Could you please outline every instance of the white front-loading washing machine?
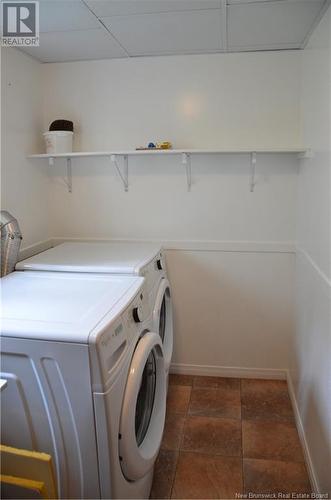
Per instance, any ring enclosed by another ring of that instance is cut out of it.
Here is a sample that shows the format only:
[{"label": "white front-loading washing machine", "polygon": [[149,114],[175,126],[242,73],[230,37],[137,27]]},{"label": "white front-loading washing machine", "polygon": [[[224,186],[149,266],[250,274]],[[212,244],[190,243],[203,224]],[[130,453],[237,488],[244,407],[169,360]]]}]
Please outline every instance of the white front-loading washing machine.
[{"label": "white front-loading washing machine", "polygon": [[173,317],[170,285],[167,276],[164,256],[160,246],[155,243],[110,241],[112,242],[66,242],[20,262],[16,266],[16,270],[75,272],[104,273],[143,276],[145,279],[144,292],[149,304],[149,315],[153,326],[153,330],[158,332],[162,340],[165,359],[165,368],[168,375],[173,349]]},{"label": "white front-loading washing machine", "polygon": [[143,322],[147,312],[142,296],[143,278],[137,277],[72,273],[14,272],[2,279],[1,346],[1,379],[7,380],[7,387],[1,392],[2,414],[2,444],[49,453],[52,457],[56,474],[59,498],[148,498],[153,474],[153,468],[161,442],[165,418],[166,398],[166,382],[162,344],[159,335],[148,330],[148,323]]}]

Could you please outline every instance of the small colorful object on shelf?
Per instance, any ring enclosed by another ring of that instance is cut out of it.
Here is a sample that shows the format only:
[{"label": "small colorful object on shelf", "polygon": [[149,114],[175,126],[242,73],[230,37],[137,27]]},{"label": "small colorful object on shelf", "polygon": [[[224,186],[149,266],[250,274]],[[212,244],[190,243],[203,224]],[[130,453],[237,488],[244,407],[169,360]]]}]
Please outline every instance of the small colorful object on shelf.
[{"label": "small colorful object on shelf", "polygon": [[136,150],[142,150],[140,151],[151,150],[167,150],[172,148],[172,146],[171,142],[167,141],[163,141],[165,142],[157,143],[150,142],[147,147],[137,147]]},{"label": "small colorful object on shelf", "polygon": [[172,146],[171,142],[167,141],[163,141],[165,142],[159,143],[157,144],[157,148],[160,149],[171,149],[172,147]]}]

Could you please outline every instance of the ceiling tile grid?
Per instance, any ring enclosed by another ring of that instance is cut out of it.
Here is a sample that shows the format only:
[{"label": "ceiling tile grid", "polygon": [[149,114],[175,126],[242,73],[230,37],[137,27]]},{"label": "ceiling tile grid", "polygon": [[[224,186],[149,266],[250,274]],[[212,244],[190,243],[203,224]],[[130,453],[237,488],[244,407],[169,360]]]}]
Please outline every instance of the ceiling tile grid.
[{"label": "ceiling tile grid", "polygon": [[323,6],[324,0],[298,0],[256,1],[253,3],[248,0],[242,3],[237,2],[233,2],[227,7],[228,23],[228,47],[230,51],[241,50],[247,50],[287,48],[300,48],[311,25]]},{"label": "ceiling tile grid", "polygon": [[106,27],[125,48],[131,56],[194,53],[221,51],[221,27],[220,10],[204,10],[169,12],[161,14],[152,14],[132,15],[100,18]]},{"label": "ceiling tile grid", "polygon": [[23,51],[43,62],[66,62],[84,60],[127,57],[127,54],[116,41],[111,38],[105,31],[100,28],[98,29],[69,31],[40,33],[40,47],[25,48]]},{"label": "ceiling tile grid", "polygon": [[331,2],[331,0],[40,0],[40,47],[28,48],[21,49],[43,62],[56,62],[93,59],[162,55],[193,54],[258,50],[299,49],[303,47],[311,31]]},{"label": "ceiling tile grid", "polygon": [[221,5],[221,0],[119,0],[85,0],[86,5],[95,13],[98,18],[116,16],[142,14],[163,13],[174,12],[213,9],[219,9]]},{"label": "ceiling tile grid", "polygon": [[64,2],[60,0],[39,0],[39,7],[40,29],[40,33],[49,32],[56,32],[78,30],[91,29],[100,27],[97,17],[90,11],[82,1],[72,0],[67,0]]}]

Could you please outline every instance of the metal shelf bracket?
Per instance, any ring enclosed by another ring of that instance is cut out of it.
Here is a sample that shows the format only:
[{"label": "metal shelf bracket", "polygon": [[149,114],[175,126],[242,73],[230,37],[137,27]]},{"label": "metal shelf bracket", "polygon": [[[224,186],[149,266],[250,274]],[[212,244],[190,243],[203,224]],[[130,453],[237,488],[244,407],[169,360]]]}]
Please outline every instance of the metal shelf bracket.
[{"label": "metal shelf bracket", "polygon": [[111,161],[114,165],[118,174],[120,177],[122,181],[125,192],[128,192],[129,188],[129,183],[128,178],[129,180],[128,167],[128,155],[123,155],[123,172],[122,172],[117,160],[117,155],[111,155],[110,158]]},{"label": "metal shelf bracket", "polygon": [[314,157],[314,151],[311,149],[307,149],[305,152],[301,153],[298,154],[298,159],[313,159]]},{"label": "metal shelf bracket", "polygon": [[182,163],[185,167],[186,171],[187,183],[187,189],[189,193],[191,190],[192,183],[191,166],[191,155],[188,153],[183,153],[182,156]]},{"label": "metal shelf bracket", "polygon": [[66,165],[67,173],[65,181],[66,186],[67,184],[68,192],[71,193],[72,193],[72,171],[71,158],[67,158],[66,161]]},{"label": "metal shelf bracket", "polygon": [[251,155],[251,165],[250,184],[250,192],[254,192],[255,187],[256,183],[256,170],[257,156],[256,152],[252,152]]},{"label": "metal shelf bracket", "polygon": [[[72,193],[72,168],[71,157],[67,157],[66,160],[66,177],[64,178],[64,182],[67,187],[69,193]],[[49,160],[49,167],[54,167],[55,163],[55,158],[53,157],[49,157],[48,162]]]}]

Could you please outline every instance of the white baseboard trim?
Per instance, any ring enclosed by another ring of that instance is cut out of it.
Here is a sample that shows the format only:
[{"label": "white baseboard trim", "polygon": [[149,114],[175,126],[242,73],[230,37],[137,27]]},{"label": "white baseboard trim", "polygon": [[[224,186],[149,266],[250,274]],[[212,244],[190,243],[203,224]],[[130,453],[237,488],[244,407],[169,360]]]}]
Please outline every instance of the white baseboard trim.
[{"label": "white baseboard trim", "polygon": [[139,242],[148,242],[161,245],[167,251],[185,251],[204,252],[257,253],[278,253],[295,254],[295,244],[292,242],[262,241],[258,242],[254,241],[192,241],[152,240],[123,239],[111,238],[92,238],[54,237],[47,240],[43,241],[22,249],[20,253],[20,260],[28,258],[36,254],[65,242],[106,242],[110,241],[134,243]]},{"label": "white baseboard trim", "polygon": [[32,245],[21,249],[19,253],[19,261],[32,257],[32,256],[47,250],[53,246],[52,240],[50,239],[48,240],[41,241]]},{"label": "white baseboard trim", "polygon": [[254,368],[229,367],[219,366],[199,365],[187,364],[172,363],[170,369],[170,373],[189,375],[214,376],[240,378],[253,378],[268,379],[287,380],[287,369],[276,369]]},{"label": "white baseboard trim", "polygon": [[289,371],[287,371],[287,382],[289,394],[292,404],[296,425],[303,450],[305,461],[307,468],[308,473],[312,488],[315,493],[320,493],[317,479],[315,471],[311,457],[308,444],[305,433],[300,414],[296,398],[293,383]]},{"label": "white baseboard trim", "polygon": [[331,288],[331,280],[321,269],[306,250],[302,249],[304,248],[297,247],[297,255],[302,255],[315,271],[318,275],[320,279],[321,279],[328,288]]},{"label": "white baseboard trim", "polygon": [[165,250],[207,252],[232,252],[255,253],[286,253],[295,254],[295,242],[265,241],[235,241],[185,240],[151,240],[147,239],[143,240],[133,239],[103,238],[90,238],[52,237],[53,246],[65,242],[83,242],[96,241],[105,242],[109,241],[134,243],[141,242],[145,242],[155,243],[161,245]]}]

